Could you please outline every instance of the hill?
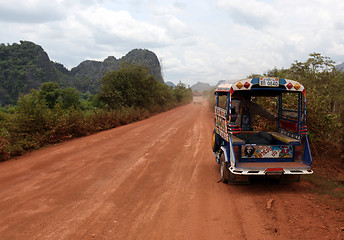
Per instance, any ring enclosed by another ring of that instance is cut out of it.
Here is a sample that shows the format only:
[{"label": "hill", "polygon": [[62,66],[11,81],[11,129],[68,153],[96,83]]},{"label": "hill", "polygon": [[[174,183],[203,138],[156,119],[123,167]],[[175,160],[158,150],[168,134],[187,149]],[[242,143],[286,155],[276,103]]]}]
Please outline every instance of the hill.
[{"label": "hill", "polygon": [[54,63],[51,62],[48,56],[41,46],[36,45],[30,42],[21,41],[21,44],[6,45],[1,43],[0,48],[0,105],[8,104],[16,102],[20,93],[28,93],[30,89],[34,88],[37,89],[44,82],[53,81],[58,83],[63,86],[66,85],[66,80],[62,73],[60,75]]},{"label": "hill", "polygon": [[226,80],[220,80],[215,86],[209,85],[211,84],[201,82],[197,82],[197,83],[191,86],[192,91],[195,92],[200,92],[212,90],[214,88],[215,88],[222,83],[226,82]]},{"label": "hill", "polygon": [[336,69],[339,70],[343,71],[344,69],[344,62],[340,64],[335,66]]},{"label": "hill", "polygon": [[175,88],[176,86],[173,82],[169,81],[165,83],[167,84],[165,85],[168,85],[170,87]]},{"label": "hill", "polygon": [[20,41],[20,44],[15,43],[11,45],[0,44],[0,105],[15,104],[20,94],[26,94],[32,89],[38,89],[42,83],[51,81],[59,84],[62,88],[70,86],[75,88],[82,93],[89,92],[94,94],[99,92],[101,84],[100,81],[103,75],[110,71],[117,70],[122,62],[127,62],[144,66],[148,66],[152,75],[160,82],[164,82],[162,77],[160,64],[156,55],[149,50],[135,49],[130,52],[120,59],[110,56],[103,61],[98,61],[88,60],[84,61],[70,71],[61,64],[51,61],[48,55],[41,46],[29,41]]},{"label": "hill", "polygon": [[197,83],[191,86],[192,91],[195,92],[201,92],[209,90],[212,88],[208,83],[197,82]]},{"label": "hill", "polygon": [[86,92],[88,91],[94,94],[99,92],[101,84],[100,81],[103,75],[111,71],[118,70],[118,69],[122,62],[127,62],[138,65],[147,66],[150,68],[150,73],[155,76],[158,81],[164,83],[161,72],[160,64],[156,55],[152,52],[148,50],[134,49],[120,59],[116,59],[114,56],[110,56],[103,61],[102,62],[98,61],[87,60],[82,62],[76,67],[71,69],[71,71],[73,86],[81,92]]}]

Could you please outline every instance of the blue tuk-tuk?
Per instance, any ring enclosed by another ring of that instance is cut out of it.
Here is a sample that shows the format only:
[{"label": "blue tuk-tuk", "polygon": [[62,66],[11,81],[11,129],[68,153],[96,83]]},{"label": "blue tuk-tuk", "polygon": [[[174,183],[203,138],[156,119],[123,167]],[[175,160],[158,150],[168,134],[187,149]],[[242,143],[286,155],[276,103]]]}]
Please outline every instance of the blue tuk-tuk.
[{"label": "blue tuk-tuk", "polygon": [[[286,181],[299,181],[301,175],[314,173],[311,169],[312,159],[307,135],[306,116],[306,98],[305,89],[303,85],[295,81],[287,79],[266,77],[239,80],[233,83],[226,83],[219,85],[215,91],[216,98],[215,115],[215,127],[212,138],[212,149],[217,162],[220,166],[220,173],[221,181],[225,183],[248,183],[251,176],[273,176]],[[275,112],[268,114],[262,105],[254,102],[259,99],[269,101]],[[267,122],[270,130],[264,131],[257,126],[257,116],[262,115],[259,122]]]}]

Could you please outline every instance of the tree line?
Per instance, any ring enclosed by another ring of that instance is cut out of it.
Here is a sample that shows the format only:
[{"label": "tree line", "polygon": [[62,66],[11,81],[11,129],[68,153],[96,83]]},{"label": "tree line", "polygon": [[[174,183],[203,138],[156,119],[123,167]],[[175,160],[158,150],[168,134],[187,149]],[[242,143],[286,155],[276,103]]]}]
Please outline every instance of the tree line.
[{"label": "tree line", "polygon": [[192,101],[192,90],[180,82],[174,89],[156,80],[155,76],[149,75],[149,69],[143,66],[126,63],[122,63],[118,71],[109,72],[101,80],[101,92],[95,95],[88,93],[82,94],[72,87],[62,88],[55,82],[47,82],[42,84],[39,90],[32,89],[29,94],[20,96],[15,106],[0,107],[0,160],[6,160],[10,158],[41,147],[50,144],[56,143],[77,137],[85,136],[100,131],[112,128],[149,117],[153,114],[164,111]]}]

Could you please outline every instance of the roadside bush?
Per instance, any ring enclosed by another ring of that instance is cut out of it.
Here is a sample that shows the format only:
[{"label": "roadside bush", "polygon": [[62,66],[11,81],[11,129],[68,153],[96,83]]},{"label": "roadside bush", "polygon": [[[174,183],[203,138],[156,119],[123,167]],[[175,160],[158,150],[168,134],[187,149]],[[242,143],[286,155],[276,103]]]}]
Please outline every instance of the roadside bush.
[{"label": "roadside bush", "polygon": [[340,121],[340,115],[329,111],[331,102],[329,93],[326,95],[318,94],[317,88],[313,87],[309,89],[307,96],[307,125],[309,130],[309,134],[308,134],[311,144],[312,151],[317,155],[323,156],[340,157],[340,151],[343,151],[343,122]]},{"label": "roadside bush", "polygon": [[145,67],[123,64],[118,71],[107,74],[102,80],[102,91],[97,95],[85,94],[81,95],[75,88],[60,89],[57,83],[49,82],[42,84],[40,90],[31,90],[29,94],[21,96],[15,107],[0,108],[0,160],[2,161],[46,145],[61,142],[76,137],[80,137],[137,121],[147,118],[153,114],[167,110],[190,101],[192,97],[191,89],[180,83],[174,91],[166,85],[158,82]]},{"label": "roadside bush", "polygon": [[338,163],[344,164],[344,102],[344,72],[336,70],[334,63],[330,58],[325,57],[318,53],[312,53],[305,62],[294,62],[289,69],[276,69],[270,70],[264,75],[269,76],[278,76],[282,78],[289,78],[301,82],[306,88],[307,110],[307,118],[308,134],[313,156],[319,156],[319,159],[326,159],[331,156]]},{"label": "roadside bush", "polygon": [[187,88],[186,85],[180,82],[179,82],[175,88],[174,90],[174,94],[176,99],[178,103],[187,103],[192,101],[192,97],[193,97],[191,88]]},{"label": "roadside bush", "polygon": [[34,149],[40,146],[45,143],[46,139],[43,137],[45,132],[49,130],[53,124],[53,117],[52,112],[46,104],[45,100],[39,97],[39,92],[32,90],[31,93],[20,97],[18,101],[17,111],[13,120],[13,127],[10,132],[14,132],[12,142],[23,142],[23,150],[29,150]]},{"label": "roadside bush", "polygon": [[73,107],[67,110],[64,110],[61,105],[63,104],[58,104],[52,112],[53,116],[53,120],[51,125],[44,135],[44,139],[46,139],[46,144],[54,143],[59,142],[70,139],[74,137],[78,137],[86,135],[87,131],[85,127],[84,118],[84,113],[80,109],[76,109]]},{"label": "roadside bush", "polygon": [[9,139],[9,134],[7,130],[3,128],[4,129],[0,129],[0,161],[4,161],[10,158],[9,144],[8,137]]}]

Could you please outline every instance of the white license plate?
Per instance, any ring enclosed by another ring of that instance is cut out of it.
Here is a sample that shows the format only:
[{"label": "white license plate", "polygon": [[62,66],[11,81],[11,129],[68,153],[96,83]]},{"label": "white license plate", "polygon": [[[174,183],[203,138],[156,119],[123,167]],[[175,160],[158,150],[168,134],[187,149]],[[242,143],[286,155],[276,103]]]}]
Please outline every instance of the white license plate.
[{"label": "white license plate", "polygon": [[279,85],[279,79],[277,78],[260,78],[259,85],[261,86],[274,87],[278,87]]}]

